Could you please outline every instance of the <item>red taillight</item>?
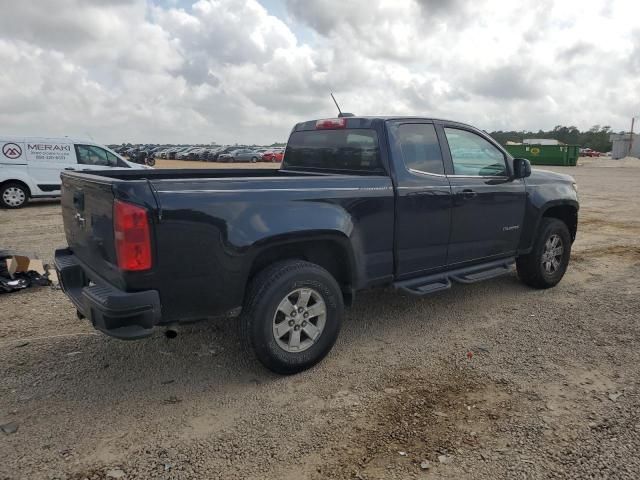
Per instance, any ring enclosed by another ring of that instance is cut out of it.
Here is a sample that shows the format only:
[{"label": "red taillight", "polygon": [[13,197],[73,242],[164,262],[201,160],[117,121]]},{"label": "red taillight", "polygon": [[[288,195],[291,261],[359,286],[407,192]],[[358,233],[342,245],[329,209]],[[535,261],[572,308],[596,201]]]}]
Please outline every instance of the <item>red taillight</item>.
[{"label": "red taillight", "polygon": [[115,200],[113,209],[114,215],[114,227],[116,254],[119,268],[123,270],[132,271],[146,270],[152,267],[152,263],[150,234],[150,230],[147,213],[146,209],[141,207],[117,200]]},{"label": "red taillight", "polygon": [[346,118],[337,118],[333,119],[328,119],[318,120],[316,123],[316,129],[341,129],[346,128]]}]

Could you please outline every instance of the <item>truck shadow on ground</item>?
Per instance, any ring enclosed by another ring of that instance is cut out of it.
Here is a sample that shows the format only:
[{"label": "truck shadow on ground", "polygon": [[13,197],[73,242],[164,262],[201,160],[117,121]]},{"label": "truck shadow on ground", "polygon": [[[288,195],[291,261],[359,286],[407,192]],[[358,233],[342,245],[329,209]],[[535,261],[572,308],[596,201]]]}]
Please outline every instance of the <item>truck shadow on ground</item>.
[{"label": "truck shadow on ground", "polygon": [[65,337],[52,341],[11,348],[11,359],[2,369],[12,369],[18,384],[13,386],[17,402],[37,402],[41,398],[56,400],[71,407],[79,404],[92,409],[117,403],[117,392],[122,392],[128,402],[139,401],[148,405],[174,403],[204,394],[222,397],[247,394],[251,389],[275,382],[286,387],[291,378],[303,383],[322,370],[330,371],[335,362],[340,362],[342,374],[349,374],[349,367],[357,369],[357,357],[363,350],[378,351],[381,347],[401,351],[403,344],[417,338],[423,343],[436,342],[436,333],[451,332],[483,319],[478,310],[479,305],[488,306],[536,292],[520,284],[513,274],[476,285],[454,285],[453,289],[423,298],[410,297],[389,289],[364,292],[359,295],[354,306],[347,311],[338,343],[327,359],[313,369],[293,377],[283,377],[267,371],[246,353],[240,342],[235,320],[215,320],[182,326],[176,339],[168,339],[161,333],[142,341],[124,342],[100,335]]}]

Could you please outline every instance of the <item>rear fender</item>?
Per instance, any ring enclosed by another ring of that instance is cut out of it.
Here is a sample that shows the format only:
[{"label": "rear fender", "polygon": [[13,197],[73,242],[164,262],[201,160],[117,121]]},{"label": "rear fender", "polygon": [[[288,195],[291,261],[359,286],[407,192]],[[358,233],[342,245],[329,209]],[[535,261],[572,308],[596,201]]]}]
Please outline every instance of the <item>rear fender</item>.
[{"label": "rear fender", "polygon": [[322,266],[335,276],[337,281],[344,287],[349,288],[357,283],[359,263],[354,254],[354,250],[348,237],[338,231],[316,230],[317,231],[300,232],[283,236],[266,239],[253,247],[250,254],[251,260],[251,269],[248,277],[251,277],[269,264],[279,260],[291,258],[303,259]]}]

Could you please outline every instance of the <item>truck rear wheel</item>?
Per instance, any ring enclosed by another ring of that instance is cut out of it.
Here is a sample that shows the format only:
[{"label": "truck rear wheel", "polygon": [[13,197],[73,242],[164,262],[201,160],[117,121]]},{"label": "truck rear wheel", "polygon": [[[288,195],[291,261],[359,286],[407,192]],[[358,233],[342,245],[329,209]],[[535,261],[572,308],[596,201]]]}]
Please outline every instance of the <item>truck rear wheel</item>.
[{"label": "truck rear wheel", "polygon": [[516,262],[518,275],[524,283],[535,288],[543,289],[552,287],[559,283],[566,271],[569,261],[571,249],[571,239],[567,224],[555,218],[543,218],[539,230],[538,236],[535,241],[532,250],[529,254],[518,257]]},{"label": "truck rear wheel", "polygon": [[277,262],[259,273],[251,283],[241,321],[242,335],[246,344],[264,366],[279,374],[292,374],[308,369],[323,359],[333,347],[340,330],[344,306],[342,294],[339,286],[331,274],[318,265],[298,260]]},{"label": "truck rear wheel", "polygon": [[16,182],[8,182],[0,187],[0,203],[4,208],[13,209],[21,208],[26,204],[29,197],[29,191],[22,183]]}]

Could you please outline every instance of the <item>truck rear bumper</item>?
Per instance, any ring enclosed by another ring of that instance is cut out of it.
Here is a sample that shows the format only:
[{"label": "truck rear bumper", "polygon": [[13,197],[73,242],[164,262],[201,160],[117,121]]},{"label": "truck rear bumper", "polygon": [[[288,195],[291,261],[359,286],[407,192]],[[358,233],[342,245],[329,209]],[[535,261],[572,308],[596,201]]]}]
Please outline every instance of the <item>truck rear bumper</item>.
[{"label": "truck rear bumper", "polygon": [[96,329],[108,335],[121,339],[138,339],[151,335],[155,326],[161,322],[161,306],[158,292],[154,290],[135,292],[124,292],[103,281],[89,272],[69,249],[58,249],[55,253],[55,266],[61,288],[74,304],[79,312],[90,320]]}]

